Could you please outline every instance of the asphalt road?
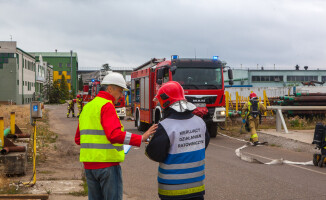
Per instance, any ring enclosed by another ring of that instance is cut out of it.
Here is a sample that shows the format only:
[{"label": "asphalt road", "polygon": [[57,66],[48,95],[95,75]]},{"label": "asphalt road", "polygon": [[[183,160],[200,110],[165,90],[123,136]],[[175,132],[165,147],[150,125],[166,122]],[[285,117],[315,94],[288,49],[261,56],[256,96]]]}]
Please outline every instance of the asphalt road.
[{"label": "asphalt road", "polygon": [[[278,199],[282,200],[299,199],[326,199],[326,168],[321,168],[313,166],[285,165],[269,165],[250,163],[241,160],[235,155],[235,150],[245,144],[244,142],[228,138],[218,135],[217,138],[212,138],[210,144],[206,152],[206,177],[205,181],[206,191],[205,200],[216,200],[220,199],[225,200],[249,200],[253,199],[257,200]],[[127,155],[125,162],[121,164],[123,172],[124,193],[133,199],[144,200],[150,200],[159,199],[157,193],[157,173],[158,163],[152,161],[144,155],[145,144],[139,148],[133,147]],[[312,160],[312,154],[303,152],[294,152],[278,147],[261,146],[245,148],[242,152],[264,162],[268,162],[274,159],[278,159],[283,158],[291,161],[304,162]],[[133,121],[122,121],[125,127],[125,129],[133,133],[142,134],[135,129]]]}]

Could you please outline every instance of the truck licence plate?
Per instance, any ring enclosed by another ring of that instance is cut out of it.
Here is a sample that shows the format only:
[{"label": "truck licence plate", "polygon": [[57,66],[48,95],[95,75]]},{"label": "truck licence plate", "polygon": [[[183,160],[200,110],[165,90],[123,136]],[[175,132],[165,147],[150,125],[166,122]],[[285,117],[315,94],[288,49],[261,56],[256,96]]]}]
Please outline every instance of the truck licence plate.
[{"label": "truck licence plate", "polygon": [[206,107],[206,103],[195,103],[193,104],[197,107]]}]

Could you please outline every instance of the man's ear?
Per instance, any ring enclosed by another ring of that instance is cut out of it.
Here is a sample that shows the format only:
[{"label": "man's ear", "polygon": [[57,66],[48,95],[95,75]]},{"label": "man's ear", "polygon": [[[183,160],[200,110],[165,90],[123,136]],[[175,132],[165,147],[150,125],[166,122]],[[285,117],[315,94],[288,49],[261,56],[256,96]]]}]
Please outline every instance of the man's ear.
[{"label": "man's ear", "polygon": [[112,89],[113,88],[109,85],[106,89],[106,92],[111,93]]}]

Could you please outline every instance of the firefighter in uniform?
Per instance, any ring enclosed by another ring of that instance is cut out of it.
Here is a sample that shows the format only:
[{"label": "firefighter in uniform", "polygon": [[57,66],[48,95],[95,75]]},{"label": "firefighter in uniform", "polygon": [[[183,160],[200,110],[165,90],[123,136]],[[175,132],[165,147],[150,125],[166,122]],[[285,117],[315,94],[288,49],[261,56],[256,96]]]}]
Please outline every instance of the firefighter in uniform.
[{"label": "firefighter in uniform", "polygon": [[163,109],[164,119],[158,125],[157,129],[146,148],[146,155],[153,161],[159,162],[158,177],[158,195],[161,200],[181,199],[194,200],[203,200],[205,192],[204,180],[205,178],[205,151],[210,139],[204,120],[191,112],[197,107],[195,105],[186,101],[183,88],[178,82],[173,81],[169,81],[160,88],[154,100],[157,100]]},{"label": "firefighter in uniform", "polygon": [[249,97],[250,97],[250,101],[246,102],[242,109],[242,115],[243,123],[246,123],[247,128],[248,127],[251,134],[251,136],[250,140],[255,146],[259,144],[257,132],[256,131],[260,122],[261,118],[261,113],[267,112],[265,107],[258,99],[256,93],[251,93]]},{"label": "firefighter in uniform", "polygon": [[72,113],[72,117],[75,117],[74,112],[74,107],[76,100],[77,99],[73,99],[68,101],[67,113],[67,117],[68,119],[71,111]]},{"label": "firefighter in uniform", "polygon": [[80,115],[82,111],[82,105],[83,99],[82,99],[80,94],[78,94],[77,97],[77,105],[79,113],[78,113],[77,117],[79,118]]}]

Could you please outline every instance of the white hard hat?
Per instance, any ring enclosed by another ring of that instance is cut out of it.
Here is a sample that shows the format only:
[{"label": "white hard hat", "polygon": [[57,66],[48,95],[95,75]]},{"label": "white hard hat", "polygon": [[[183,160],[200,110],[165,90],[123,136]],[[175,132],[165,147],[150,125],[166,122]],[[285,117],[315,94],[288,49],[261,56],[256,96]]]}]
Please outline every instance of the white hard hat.
[{"label": "white hard hat", "polygon": [[116,85],[125,89],[127,89],[126,81],[125,80],[122,75],[122,74],[116,72],[112,72],[110,73],[104,77],[102,82],[101,85]]}]

